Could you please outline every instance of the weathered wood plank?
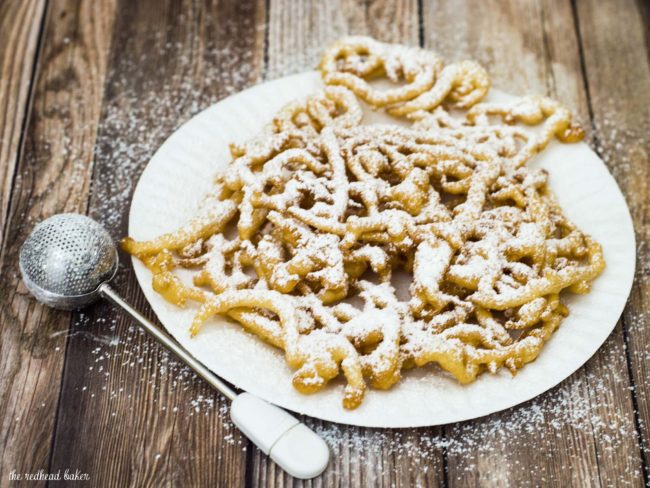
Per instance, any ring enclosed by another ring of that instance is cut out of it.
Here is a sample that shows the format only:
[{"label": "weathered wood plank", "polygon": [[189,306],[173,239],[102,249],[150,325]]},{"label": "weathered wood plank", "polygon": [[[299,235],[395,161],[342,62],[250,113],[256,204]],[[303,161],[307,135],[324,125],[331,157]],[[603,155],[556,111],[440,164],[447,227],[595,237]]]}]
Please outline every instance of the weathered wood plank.
[{"label": "weathered wood plank", "polygon": [[419,20],[417,2],[413,0],[401,0],[396,2],[384,1],[374,2],[369,5],[361,1],[341,0],[330,2],[322,2],[271,0],[269,8],[269,27],[267,53],[268,62],[265,71],[265,79],[272,79],[303,71],[316,69],[324,48],[330,43],[345,35],[371,35],[382,41],[393,42],[400,42],[417,45],[419,41],[418,30]]},{"label": "weathered wood plank", "polygon": [[[113,15],[112,2],[84,2],[63,0],[49,4],[43,36],[43,47],[34,88],[33,106],[27,127],[24,150],[17,167],[3,245],[0,254],[0,443],[0,484],[8,483],[11,470],[22,473],[48,469],[66,341],[66,335],[71,315],[50,310],[35,303],[21,283],[17,265],[20,245],[36,221],[59,211],[85,211],[91,173],[92,150],[95,139]],[[37,5],[30,15],[37,15],[41,7]],[[15,7],[22,2],[7,2]],[[24,101],[25,95],[17,94]]]},{"label": "weathered wood plank", "polygon": [[[252,486],[267,487],[302,486],[363,486],[441,486],[444,482],[442,450],[436,443],[429,442],[431,437],[440,439],[442,429],[408,429],[397,431],[343,427],[306,417],[305,422],[325,436],[332,450],[331,464],[321,476],[310,482],[301,482],[288,476],[255,448],[252,453],[250,480]],[[299,1],[271,0],[269,9],[268,62],[265,78],[270,79],[312,69],[317,65],[324,47],[341,36],[352,34],[370,35],[387,42],[399,42],[415,45],[419,42],[419,17],[417,1],[380,1],[371,3],[348,1],[320,2],[316,3]]]},{"label": "weathered wood plank", "polygon": [[[11,120],[0,120],[0,231],[6,223],[6,241],[0,245],[0,456],[0,485],[7,484],[9,471],[47,470],[57,402],[62,407],[50,470],[71,467],[90,473],[94,485],[229,485],[283,486],[304,485],[286,476],[254,448],[249,450],[246,467],[242,447],[248,444],[224,420],[226,403],[107,306],[98,306],[85,315],[75,315],[61,400],[59,390],[69,317],[35,306],[20,283],[15,266],[19,244],[36,220],[62,210],[85,211],[94,147],[112,32],[117,35],[97,148],[90,212],[107,225],[115,237],[123,236],[132,187],[151,153],[174,128],[208,103],[252,83],[261,73],[264,2],[239,6],[219,0],[202,4],[137,4],[125,1],[116,30],[112,29],[114,2],[50,2],[41,68],[35,88],[34,107],[12,197],[5,191],[14,179],[5,165],[5,149],[18,153],[19,117],[2,103],[24,104],[27,96],[22,84],[0,85],[0,106]],[[649,72],[641,4],[576,2],[597,146],[623,188],[633,213],[639,244],[639,260],[635,288],[624,316],[625,331],[619,326],[601,351],[579,373],[539,399],[504,413],[443,429],[388,431],[342,427],[306,418],[307,423],[325,434],[333,449],[333,463],[324,475],[306,486],[523,485],[641,485],[640,454],[635,435],[623,338],[625,334],[638,409],[638,424],[648,447],[648,360],[648,186]],[[426,44],[453,59],[467,57],[481,60],[492,73],[496,86],[517,93],[548,92],[576,108],[585,121],[590,120],[570,3],[424,3]],[[267,78],[313,68],[323,45],[345,33],[369,33],[384,40],[418,43],[417,3],[412,1],[363,4],[330,2],[311,4],[271,0]],[[130,272],[121,272],[117,287],[140,308],[149,310]],[[0,9],[25,9],[37,3],[5,2]],[[6,86],[18,91],[18,98],[2,98]],[[10,197],[13,205],[3,220]]]},{"label": "weathered wood plank", "polygon": [[[226,400],[166,354],[156,343],[137,331],[129,320],[107,304],[98,304],[85,315],[75,315],[66,361],[60,413],[54,446],[52,470],[71,466],[91,474],[94,486],[237,486],[244,485],[246,439],[230,426]],[[264,2],[194,1],[123,1],[119,2],[106,94],[95,156],[96,161],[89,210],[118,239],[126,234],[130,199],[139,175],[156,149],[182,122],[217,100],[256,81],[262,69]],[[136,282],[128,259],[123,256],[122,268],[114,285],[119,293],[150,317],[154,317]]]},{"label": "weathered wood plank", "polygon": [[0,71],[2,78],[0,85],[0,248],[2,245],[15,168],[17,163],[23,127],[29,111],[28,99],[37,55],[37,43],[43,20],[45,4],[44,0],[32,0],[21,2],[5,2],[0,5]]},{"label": "weathered wood plank", "polygon": [[[540,484],[558,486],[639,483],[641,473],[634,427],[633,410],[623,351],[623,339],[620,325],[599,353],[582,369],[559,387],[528,404],[487,418],[448,428],[448,477],[451,485],[468,486],[535,486]],[[589,123],[588,101],[580,69],[580,55],[570,2],[452,2],[424,3],[424,43],[453,61],[465,58],[478,59],[490,71],[494,86],[514,94],[545,93],[561,100],[577,111],[583,121]]]},{"label": "weathered wood plank", "polygon": [[643,443],[642,455],[645,461],[647,484],[649,476],[647,469],[650,464],[649,446],[650,438],[650,308],[650,141],[650,65],[648,55],[648,6],[632,1],[611,2],[577,1],[577,18],[582,40],[585,68],[597,140],[597,149],[612,171],[625,196],[631,211],[637,238],[637,266],[634,286],[623,316],[630,370],[633,380],[638,421]]}]

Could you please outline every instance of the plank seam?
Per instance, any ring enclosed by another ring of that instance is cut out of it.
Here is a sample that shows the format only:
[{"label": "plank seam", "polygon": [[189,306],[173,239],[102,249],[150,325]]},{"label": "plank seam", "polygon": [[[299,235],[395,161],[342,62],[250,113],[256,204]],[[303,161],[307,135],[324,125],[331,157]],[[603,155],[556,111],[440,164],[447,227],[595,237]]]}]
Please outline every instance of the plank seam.
[{"label": "plank seam", "polygon": [[624,317],[622,314],[621,318],[623,338],[625,347],[626,364],[631,385],[631,393],[633,409],[633,417],[639,445],[639,451],[641,459],[642,471],[645,486],[650,486],[650,482],[647,463],[646,465],[644,453],[646,450],[645,444],[639,413],[639,408],[637,396],[637,387],[634,380],[634,376],[632,370],[632,363],[630,355],[629,335]]},{"label": "plank seam", "polygon": [[592,132],[591,137],[593,140],[595,152],[600,156],[598,148],[600,147],[600,143],[597,131],[596,130],[594,114],[591,97],[590,89],[588,80],[581,32],[579,24],[578,13],[576,4],[576,0],[571,0],[571,7],[573,16],[575,33],[578,45],[580,64],[580,69],[583,81],[583,85],[586,93],[589,122]]},{"label": "plank seam", "polygon": [[9,227],[8,223],[14,201],[15,192],[13,191],[18,177],[18,167],[24,155],[24,151],[26,140],[26,135],[32,112],[35,95],[35,85],[38,77],[41,57],[43,49],[46,20],[48,8],[48,0],[44,0],[43,13],[41,17],[37,41],[29,83],[28,93],[26,98],[24,116],[21,125],[20,133],[14,165],[15,170],[12,176],[10,187],[11,189],[3,221],[7,224],[3,230],[2,247],[0,251],[0,258],[6,249],[9,232]]},{"label": "plank seam", "polygon": [[264,14],[264,30],[265,28],[264,37],[264,46],[262,74],[261,78],[265,80],[267,79],[268,72],[269,68],[269,56],[270,34],[270,0],[264,0],[265,11]]},{"label": "plank seam", "polygon": [[[449,475],[449,468],[448,449],[446,443],[443,442],[442,448],[442,487],[446,488],[450,486]],[[447,433],[448,429],[452,427],[449,425],[444,425],[440,428],[440,432],[445,440],[446,440],[448,436]],[[457,425],[456,423],[451,425]]]},{"label": "plank seam", "polygon": [[423,0],[417,0],[417,4],[418,26],[418,39],[419,45],[422,49],[424,46],[424,11]]},{"label": "plank seam", "polygon": [[544,57],[547,59],[545,65],[546,71],[544,77],[548,96],[552,96],[553,98],[557,98],[556,81],[554,71],[552,68],[551,51],[548,33],[546,27],[547,20],[546,16],[546,12],[542,3],[540,6],[540,23],[543,46]]},{"label": "plank seam", "polygon": [[644,32],[644,36],[646,51],[646,55],[650,65],[650,5],[647,1],[641,0],[637,0],[637,5],[639,12],[640,16],[643,20],[644,25],[645,27]]}]

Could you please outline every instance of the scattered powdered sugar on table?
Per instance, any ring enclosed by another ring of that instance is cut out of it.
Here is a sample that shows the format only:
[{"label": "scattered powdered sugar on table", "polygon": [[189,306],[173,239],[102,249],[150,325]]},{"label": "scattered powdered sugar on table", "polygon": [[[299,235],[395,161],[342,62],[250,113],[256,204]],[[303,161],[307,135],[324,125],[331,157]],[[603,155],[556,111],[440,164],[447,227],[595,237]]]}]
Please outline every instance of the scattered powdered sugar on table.
[{"label": "scattered powdered sugar on table", "polygon": [[[579,450],[583,448],[576,439],[584,437],[588,449],[592,437],[600,440],[596,444],[605,450],[597,456],[607,457],[607,451],[614,452],[638,440],[633,418],[611,416],[611,385],[603,378],[608,377],[615,383],[627,384],[627,375],[616,368],[616,358],[623,355],[624,351],[609,344],[603,359],[607,364],[604,371],[592,372],[588,366],[585,373],[575,375],[558,387],[521,406],[484,418],[434,429],[385,430],[353,428],[334,424],[316,425],[316,429],[331,445],[335,456],[345,450],[353,451],[357,456],[351,456],[351,463],[361,466],[372,457],[393,456],[398,466],[402,463],[408,465],[411,470],[427,470],[435,456],[445,456],[447,464],[454,464],[458,473],[477,470],[483,458],[499,463],[505,472],[517,471],[520,458],[526,458],[525,469],[537,473],[533,478],[551,484],[554,480],[547,459],[552,457],[561,470],[575,469],[574,460],[565,454],[572,448]],[[626,462],[631,466],[638,466],[638,452],[632,451]],[[641,477],[641,472],[634,472],[635,477]],[[584,392],[587,388],[590,392],[589,396]],[[525,453],[518,458],[517,453]]]},{"label": "scattered powdered sugar on table", "polygon": [[[618,100],[611,98],[604,101],[601,106],[596,107],[598,111],[595,117],[595,150],[605,162],[620,185],[626,186],[634,184],[631,179],[642,179],[641,183],[648,184],[649,168],[645,165],[637,163],[648,159],[648,130],[650,126],[650,107],[645,107],[647,113],[643,114],[640,110],[637,114],[631,114],[630,117],[635,116],[638,120],[627,124]],[[645,174],[639,174],[645,169]]]},{"label": "scattered powdered sugar on table", "polygon": [[[522,469],[537,473],[533,478],[541,482],[554,483],[553,473],[574,469],[575,458],[566,453],[574,450],[576,458],[584,459],[581,449],[600,450],[592,455],[599,460],[615,455],[619,460],[623,451],[630,453],[624,462],[634,470],[638,464],[638,450],[628,448],[638,442],[634,418],[612,413],[612,384],[625,388],[628,383],[627,371],[619,366],[625,353],[623,348],[610,341],[603,348],[598,361],[605,366],[599,367],[588,366],[555,388],[531,401],[503,412],[463,423],[433,428],[401,429],[371,429],[329,423],[305,417],[304,421],[325,439],[332,451],[332,470],[347,469],[363,471],[368,482],[386,475],[408,472],[423,477],[430,470],[437,471],[442,463],[455,466],[454,473],[479,472],[484,462],[498,462],[503,473],[521,474]],[[117,322],[98,318],[91,323],[89,316],[82,315],[82,324],[77,329],[91,327],[100,334],[83,334],[83,338],[95,342],[86,378],[87,382],[78,393],[94,398],[99,390],[110,408],[111,402],[128,402],[133,395],[132,380],[126,374],[116,378],[110,374],[126,368],[142,381],[161,410],[171,409],[173,415],[187,422],[194,416],[217,416],[224,432],[223,443],[246,449],[249,444],[231,423],[229,416],[229,403],[199,380],[191,370],[157,344],[146,339],[145,333],[133,325],[117,332]],[[180,397],[186,399],[184,403],[171,407],[165,398],[170,391],[192,392]],[[631,327],[638,329],[647,325],[647,316],[643,314],[635,318]],[[348,459],[350,466],[340,466],[336,460]],[[634,478],[642,477],[641,472],[633,471]],[[520,459],[526,459],[526,466],[519,466]],[[626,480],[620,479],[618,485],[622,485]]]},{"label": "scattered powdered sugar on table", "polygon": [[[163,32],[155,36],[155,43],[161,51],[154,57],[171,56],[175,58],[172,72],[158,74],[164,81],[141,72],[140,66],[150,63],[148,52],[136,57],[124,57],[120,59],[116,70],[108,75],[109,92],[115,92],[120,95],[107,99],[102,120],[99,126],[95,155],[95,162],[111,162],[110,171],[103,171],[99,176],[101,183],[93,187],[94,214],[101,215],[103,224],[111,230],[123,224],[120,228],[122,233],[126,230],[126,218],[132,194],[141,172],[160,145],[181,125],[199,112],[220,100],[260,81],[259,74],[255,71],[254,55],[252,51],[242,52],[236,48],[237,40],[231,39],[217,46],[208,40],[202,52],[194,55],[203,56],[211,61],[201,63],[201,71],[197,74],[194,57],[185,53],[181,43],[165,42]],[[121,233],[113,231],[114,238],[124,237]]]},{"label": "scattered powdered sugar on table", "polygon": [[[342,469],[367,471],[379,481],[385,473],[380,470],[410,470],[422,473],[435,469],[433,458],[442,456],[462,468],[455,472],[478,470],[484,456],[498,461],[505,472],[524,469],[533,473],[540,482],[553,483],[545,457],[552,457],[563,470],[572,468],[572,459],[561,446],[564,441],[580,451],[582,439],[610,451],[616,451],[638,440],[633,418],[611,413],[612,384],[628,385],[628,371],[619,367],[625,351],[610,342],[599,353],[603,367],[585,367],[558,387],[523,405],[481,419],[444,427],[397,430],[369,429],[332,424],[310,419],[305,421],[326,439],[333,453],[333,470],[344,453],[351,465]],[[116,161],[102,183],[94,188],[95,212],[116,238],[124,230],[128,206],[140,170],[167,136],[184,121],[216,101],[258,81],[250,59],[229,57],[230,45],[211,49],[220,60],[231,59],[231,64],[215,63],[205,68],[202,83],[220,83],[219,95],[206,96],[185,69],[178,69],[162,87],[156,81],[141,86],[131,83],[127,74],[120,78],[112,74],[113,89],[122,95],[107,106],[99,132],[95,156],[97,161]],[[128,368],[150,388],[167,390],[154,394],[154,399],[172,390],[190,391],[189,400],[172,408],[172,413],[186,418],[201,415],[218,416],[225,431],[224,442],[246,448],[247,443],[229,421],[229,404],[200,381],[189,369],[152,341],[145,339],[137,326],[118,326],[117,319],[93,318],[81,313],[72,334],[94,342],[85,383],[78,394],[93,396],[101,389],[103,401],[110,403],[135,394],[120,384],[132,385],[132,379],[113,377],[122,368]],[[638,332],[647,326],[648,316],[643,313],[628,319],[629,332]],[[597,126],[603,144],[616,139],[621,128]],[[142,60],[126,57],[120,62],[129,64],[123,71],[133,76]],[[536,454],[525,457],[529,462],[525,467],[517,466],[517,450]],[[627,449],[634,458],[626,460],[633,468],[639,464],[638,452]],[[159,40],[163,52],[173,52],[179,47]],[[187,67],[194,62],[183,54],[176,64]],[[115,288],[124,289],[126,274],[122,270]],[[615,174],[626,171],[625,165],[616,164]],[[641,354],[650,361],[649,345]],[[275,70],[288,74],[286,66],[277,66]],[[294,73],[313,67],[295,66]]]}]

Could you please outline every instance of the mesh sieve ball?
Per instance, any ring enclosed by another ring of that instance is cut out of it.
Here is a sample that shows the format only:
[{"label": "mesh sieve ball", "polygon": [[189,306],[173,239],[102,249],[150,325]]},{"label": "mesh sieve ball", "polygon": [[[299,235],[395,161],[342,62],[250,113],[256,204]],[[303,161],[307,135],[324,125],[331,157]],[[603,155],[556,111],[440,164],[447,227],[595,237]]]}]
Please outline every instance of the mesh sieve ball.
[{"label": "mesh sieve ball", "polygon": [[117,269],[118,261],[117,250],[110,236],[102,226],[93,220],[83,215],[70,213],[52,216],[36,226],[21,248],[19,262],[24,283],[37,299],[53,307],[68,309],[80,307],[96,299],[95,293],[99,286],[113,277]]}]

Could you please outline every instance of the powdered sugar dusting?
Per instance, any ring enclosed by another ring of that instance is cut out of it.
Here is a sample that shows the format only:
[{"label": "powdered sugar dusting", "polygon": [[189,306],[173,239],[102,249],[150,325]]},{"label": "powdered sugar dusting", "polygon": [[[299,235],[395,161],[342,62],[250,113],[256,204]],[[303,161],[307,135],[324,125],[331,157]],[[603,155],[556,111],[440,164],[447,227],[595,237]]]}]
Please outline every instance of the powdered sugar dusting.
[{"label": "powdered sugar dusting", "polygon": [[[521,407],[513,409],[507,413],[446,429],[452,435],[434,434],[428,429],[419,429],[408,433],[361,429],[309,421],[326,439],[336,457],[345,449],[352,449],[354,453],[351,463],[360,467],[369,459],[376,459],[379,454],[393,456],[398,460],[408,457],[414,469],[427,470],[431,454],[441,449],[449,455],[466,458],[462,469],[471,470],[478,467],[478,455],[494,453],[494,444],[523,448],[533,438],[540,443],[540,449],[553,449],[556,440],[567,428],[578,436],[607,435],[606,447],[616,449],[635,436],[634,427],[627,418],[618,419],[616,425],[610,423],[611,417],[594,412],[599,405],[606,412],[607,403],[590,403],[578,387],[588,383],[590,389],[607,391],[611,388],[594,375],[586,374],[579,380],[574,380]],[[166,135],[181,122],[211,103],[189,80],[181,81],[182,92],[190,99],[178,100],[177,87],[153,91],[137,91],[128,86],[125,95],[133,109],[125,115],[123,102],[108,106],[104,129],[104,139],[99,141],[97,159],[110,158],[120,162],[113,173],[105,176],[106,187],[112,188],[109,193],[99,192],[98,211],[111,228],[120,223],[134,184],[134,170],[150,157]],[[89,383],[107,385],[110,374],[105,363],[113,359],[112,368],[121,360],[123,366],[136,367],[155,350],[160,363],[159,376],[168,378],[172,388],[195,389],[196,380],[189,370],[159,350],[158,346],[146,347],[136,346],[132,335],[119,339],[112,329],[108,334],[97,336],[93,331],[91,339],[99,343],[92,355],[96,358],[88,377]],[[187,405],[173,407],[188,416],[199,414],[219,416],[227,430],[231,427],[227,414],[227,405],[211,395],[207,397],[199,394],[192,398]],[[250,82],[250,65],[243,61],[232,69],[209,73],[205,80],[224,82],[224,93],[234,93],[243,81]],[[93,322],[75,326],[76,332],[96,329],[107,330],[100,317]],[[126,392],[120,388],[110,390],[108,403]],[[645,317],[636,317],[632,322],[635,328],[646,327]],[[161,123],[146,127],[141,123],[152,115]],[[236,433],[224,440],[241,445],[241,436]],[[525,467],[530,470],[547,468],[544,463]],[[114,84],[127,87],[128,79],[117,79]],[[571,461],[570,457],[561,461],[563,467],[569,468]],[[152,387],[155,383],[155,378],[144,378]],[[230,76],[235,80],[231,85],[223,76]],[[553,482],[542,473],[540,480]],[[485,443],[483,439],[496,439],[495,443]],[[85,385],[79,394],[88,394]],[[128,334],[140,334],[131,328]],[[618,377],[619,373],[612,368],[612,374]],[[126,138],[112,136],[123,133]],[[170,44],[163,49],[174,49]],[[87,321],[87,316],[81,315],[82,320]]]}]

